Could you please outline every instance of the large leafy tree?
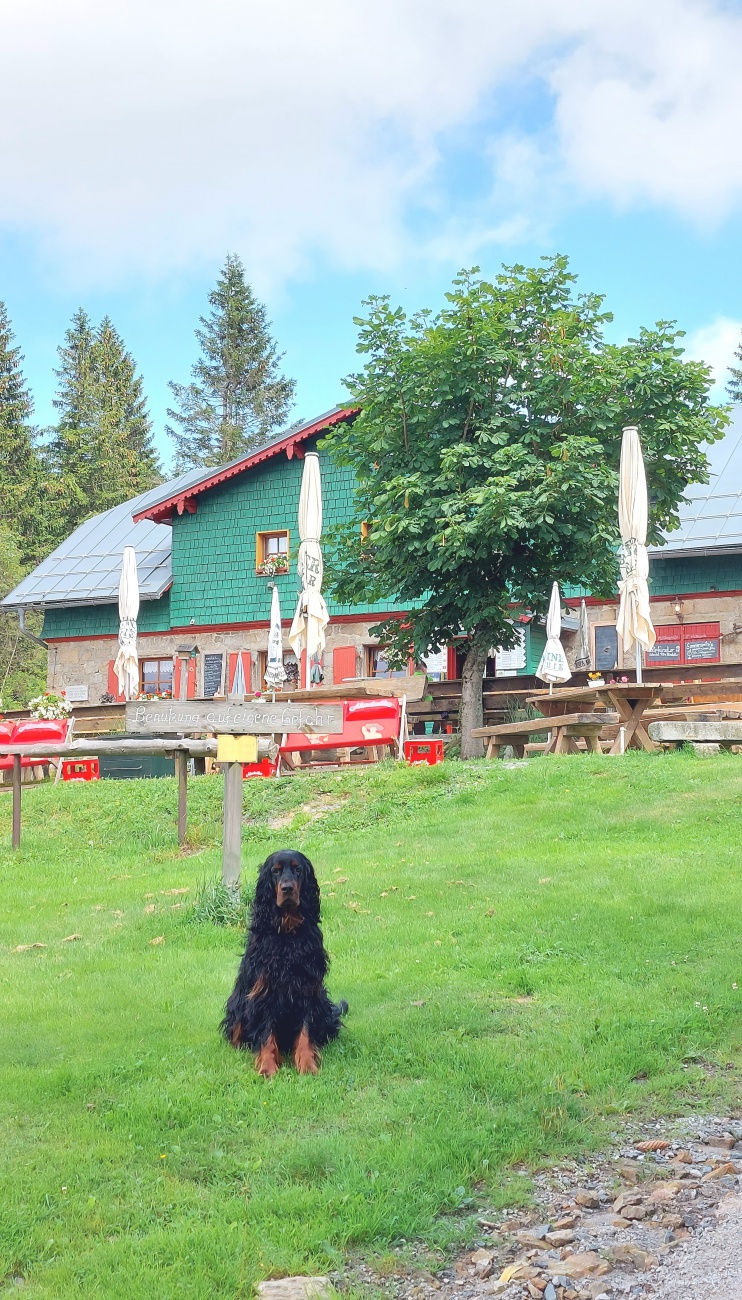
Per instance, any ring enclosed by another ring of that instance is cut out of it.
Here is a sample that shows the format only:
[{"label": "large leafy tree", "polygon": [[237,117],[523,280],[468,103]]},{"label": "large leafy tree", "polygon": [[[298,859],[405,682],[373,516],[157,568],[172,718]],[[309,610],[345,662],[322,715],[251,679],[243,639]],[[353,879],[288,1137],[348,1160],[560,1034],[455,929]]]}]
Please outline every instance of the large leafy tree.
[{"label": "large leafy tree", "polygon": [[48,450],[48,462],[66,505],[65,527],[68,532],[83,519],[139,494],[160,481],[161,475],[140,374],[121,337],[107,316],[96,328],[82,308],[75,315],[59,350],[58,387],[54,404],[61,415]]},{"label": "large leafy tree", "polygon": [[245,277],[245,269],[239,257],[229,254],[215,288],[209,293],[210,314],[200,318],[201,328],[195,331],[202,353],[192,368],[192,382],[186,385],[170,382],[176,405],[167,413],[173,423],[166,428],[175,444],[177,469],[215,465],[232,459],[261,442],[285,422],[293,401],[295,383],[278,373],[281,357],[270,334],[265,307],[257,301]]},{"label": "large leafy tree", "polygon": [[335,459],[356,471],[354,516],[334,531],[329,570],[330,587],[341,602],[387,601],[410,611],[405,618],[389,618],[377,630],[400,660],[461,638],[466,654],[462,686],[462,754],[468,758],[483,752],[469,731],[482,723],[482,675],[489,647],[512,644],[513,605],[544,611],[552,582],[583,584],[598,595],[614,592],[617,579],[617,489],[622,426],[632,422],[640,427],[651,500],[650,542],[678,524],[677,508],[689,483],[707,481],[707,461],[701,445],[720,437],[728,416],[709,404],[710,371],[701,363],[684,360],[674,324],[663,321],[622,345],[606,342],[603,329],[610,318],[599,295],[576,293],[566,257],[553,257],[536,268],[506,267],[490,284],[473,272],[460,274],[438,315],[423,311],[409,319],[385,297],[369,299],[367,316],[359,321],[358,351],[367,358],[363,369],[347,381],[352,397],[363,409],[353,426],[340,426],[325,439]]}]

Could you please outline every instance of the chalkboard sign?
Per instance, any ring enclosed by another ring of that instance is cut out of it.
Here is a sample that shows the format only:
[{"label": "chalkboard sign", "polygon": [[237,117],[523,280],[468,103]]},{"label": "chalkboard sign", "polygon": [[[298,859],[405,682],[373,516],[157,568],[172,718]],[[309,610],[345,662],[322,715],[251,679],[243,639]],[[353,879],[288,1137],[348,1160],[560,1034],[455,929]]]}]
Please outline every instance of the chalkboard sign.
[{"label": "chalkboard sign", "polygon": [[597,625],[595,629],[595,669],[600,670],[607,670],[611,671],[617,667],[618,657],[618,642],[616,625]]},{"label": "chalkboard sign", "polygon": [[203,693],[205,698],[210,698],[221,692],[223,664],[223,655],[220,653],[204,654],[203,685]]},{"label": "chalkboard sign", "polygon": [[697,661],[711,661],[718,660],[719,656],[719,639],[707,639],[709,640],[686,641],[685,650],[686,662]]},{"label": "chalkboard sign", "polygon": [[664,662],[680,662],[681,656],[681,652],[680,641],[661,641],[657,640],[653,648],[646,655],[647,662],[651,662],[656,660]]}]

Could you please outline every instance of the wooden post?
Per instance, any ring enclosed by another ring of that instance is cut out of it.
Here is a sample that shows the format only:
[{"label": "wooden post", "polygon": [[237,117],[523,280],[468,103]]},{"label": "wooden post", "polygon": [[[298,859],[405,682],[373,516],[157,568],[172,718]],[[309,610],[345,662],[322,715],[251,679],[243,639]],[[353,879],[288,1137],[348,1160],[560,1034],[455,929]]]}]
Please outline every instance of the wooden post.
[{"label": "wooden post", "polygon": [[14,755],[13,762],[12,793],[12,846],[15,850],[20,847],[21,831],[21,755]]},{"label": "wooden post", "polygon": [[186,839],[187,831],[187,784],[188,754],[184,751],[178,751],[175,756],[175,762],[178,781],[178,845],[183,845]]},{"label": "wooden post", "polygon": [[223,883],[230,889],[235,889],[238,885],[241,869],[242,796],[243,789],[242,762],[223,763],[224,783],[223,837],[222,868]]}]

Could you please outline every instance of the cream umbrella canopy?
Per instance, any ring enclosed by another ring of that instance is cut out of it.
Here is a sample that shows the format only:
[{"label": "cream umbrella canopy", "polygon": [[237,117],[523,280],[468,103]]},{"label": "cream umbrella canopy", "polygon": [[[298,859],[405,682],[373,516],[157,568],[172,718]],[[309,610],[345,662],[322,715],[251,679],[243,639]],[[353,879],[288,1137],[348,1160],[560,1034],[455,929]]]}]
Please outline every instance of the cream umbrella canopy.
[{"label": "cream umbrella canopy", "polygon": [[274,583],[272,593],[270,626],[268,640],[267,660],[264,678],[266,683],[272,691],[280,690],[286,678],[286,673],[283,662],[282,634],[280,604],[278,590]]},{"label": "cream umbrella canopy", "polygon": [[123,553],[118,602],[119,608],[119,647],[114,666],[117,675],[120,693],[129,701],[139,694],[139,671],[137,647],[137,620],[139,609],[139,589],[135,548],[126,545]]},{"label": "cream umbrella canopy", "polygon": [[330,617],[321,592],[323,565],[320,541],[322,526],[322,496],[318,453],[312,452],[305,455],[298,515],[299,534],[301,541],[298,558],[298,570],[302,588],[289,635],[289,641],[300,664],[302,651],[306,649],[305,687],[309,688],[312,657],[322,654],[325,644],[325,629]]},{"label": "cream umbrella canopy", "polygon": [[648,583],[649,565],[646,545],[648,502],[645,471],[638,429],[634,426],[627,426],[623,431],[620,463],[618,508],[621,543],[620,553],[621,579],[618,584],[620,596],[617,618],[617,632],[626,655],[635,649],[637,681],[642,682],[641,649],[648,651],[654,646],[656,638],[650,614]]},{"label": "cream umbrella canopy", "polygon": [[561,603],[558,583],[554,581],[546,622],[547,641],[535,675],[551,685],[567,681],[572,677],[560,639],[561,627]]}]

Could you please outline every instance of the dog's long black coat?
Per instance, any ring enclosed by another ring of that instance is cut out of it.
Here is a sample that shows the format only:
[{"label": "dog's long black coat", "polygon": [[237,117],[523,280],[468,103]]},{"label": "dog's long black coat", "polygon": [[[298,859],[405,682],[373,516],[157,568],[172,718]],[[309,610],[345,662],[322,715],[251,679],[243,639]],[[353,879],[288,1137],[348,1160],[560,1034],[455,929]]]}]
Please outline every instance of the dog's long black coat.
[{"label": "dog's long black coat", "polygon": [[[300,852],[283,851],[270,855],[259,871],[247,942],[234,989],[228,1000],[221,1031],[234,1046],[259,1052],[272,1034],[282,1055],[291,1052],[300,1033],[305,1029],[313,1046],[320,1048],[337,1036],[348,1003],[332,1003],[323,984],[329,964],[320,927],[320,901],[319,888],[311,862]],[[277,898],[277,875],[282,870],[289,870],[298,878],[300,893],[298,909],[292,913],[279,906]]]}]

